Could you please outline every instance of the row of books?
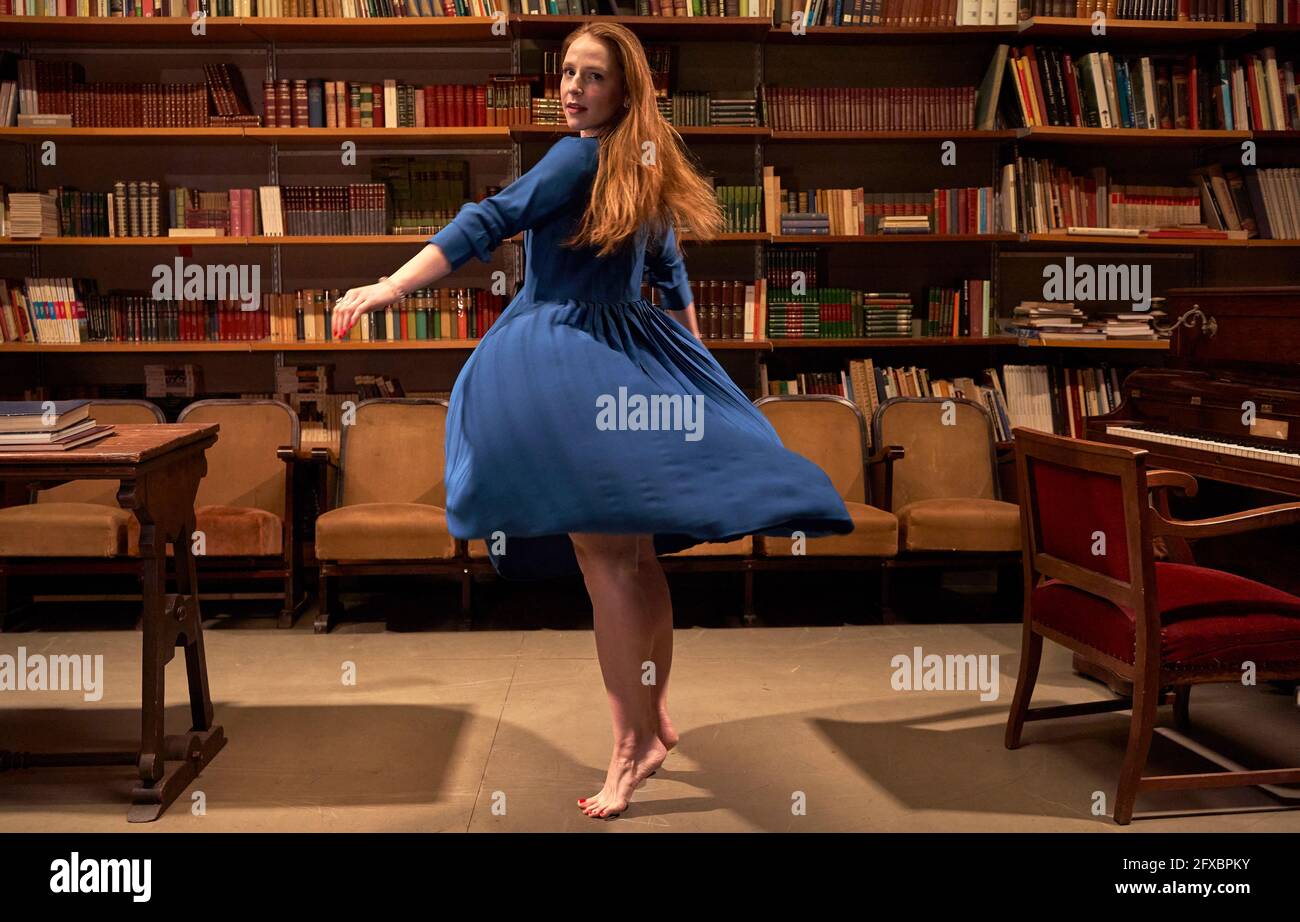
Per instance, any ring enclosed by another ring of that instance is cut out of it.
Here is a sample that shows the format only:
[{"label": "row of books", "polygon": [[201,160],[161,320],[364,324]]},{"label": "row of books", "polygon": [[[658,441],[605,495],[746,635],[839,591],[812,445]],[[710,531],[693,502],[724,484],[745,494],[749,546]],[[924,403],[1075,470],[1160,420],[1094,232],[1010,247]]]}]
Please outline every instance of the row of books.
[{"label": "row of books", "polygon": [[1005,435],[999,433],[1000,438],[1011,438],[1010,427],[1020,426],[1077,438],[1085,434],[1085,418],[1112,412],[1121,400],[1121,380],[1119,370],[1113,366],[1085,367],[1080,368],[1036,365],[1026,366],[1007,365],[1002,368],[1009,426],[1005,426]]},{"label": "row of books", "polygon": [[[765,167],[766,192],[775,199],[775,207],[768,201],[770,224],[780,234],[867,235],[887,233],[989,234],[1001,232],[1002,224],[994,189],[990,187],[936,189],[925,192],[866,192],[863,188],[794,190],[782,188],[772,168]],[[897,218],[912,218],[917,220],[901,221]]]},{"label": "row of books", "polygon": [[1019,19],[1028,19],[1036,16],[1090,18],[1096,12],[1102,12],[1107,19],[1164,21],[1268,23],[1300,23],[1300,4],[1295,0],[1019,0]]},{"label": "row of books", "polygon": [[[30,277],[20,284],[0,279],[0,341],[55,343],[111,342],[329,342],[332,305],[345,293],[337,289],[301,289],[290,293],[262,292],[253,311],[234,299],[159,300],[143,293],[99,293],[94,279]],[[349,340],[461,339],[482,336],[504,309],[508,299],[483,289],[469,288],[422,289],[382,311],[368,313],[349,333]]]},{"label": "row of books", "polygon": [[764,125],[774,130],[807,131],[861,130],[873,131],[969,130],[975,128],[977,88],[973,87],[784,87],[764,84],[759,87]]},{"label": "row of books", "polygon": [[[505,309],[509,299],[480,288],[425,288],[413,292],[400,301],[383,309],[365,313],[344,337],[344,341],[398,341],[478,338],[488,331]],[[333,342],[331,327],[334,305],[344,292],[337,289],[304,289],[295,292],[263,295],[269,306],[269,340],[276,342]]]},{"label": "row of books", "polygon": [[1015,333],[1023,339],[1033,339],[1041,342],[1095,340],[1151,341],[1164,337],[1153,324],[1166,316],[1159,306],[1164,304],[1165,298],[1153,298],[1148,310],[1112,313],[1090,318],[1072,302],[1046,301],[1023,301],[1015,307],[1006,331]]},{"label": "row of books", "polygon": [[760,389],[763,394],[825,393],[850,399],[869,421],[882,403],[896,397],[954,397],[973,401],[988,410],[997,441],[1013,440],[1013,428],[1022,427],[1081,438],[1085,430],[1085,418],[1109,413],[1119,405],[1121,390],[1120,370],[1111,366],[1071,367],[1008,364],[998,368],[987,368],[974,377],[933,378],[927,368],[913,366],[885,367],[869,359],[850,359],[839,372],[802,372],[790,379],[769,379],[766,364],[760,366]]},{"label": "row of books", "polygon": [[955,287],[931,287],[926,290],[926,314],[920,324],[920,333],[924,336],[951,337],[980,337],[997,334],[994,324],[994,308],[992,302],[991,280],[985,279],[970,279]]},{"label": "row of books", "polygon": [[1221,50],[1217,57],[1144,55],[1124,56],[1105,51],[1073,54],[1062,48],[1030,45],[1018,50],[1002,44],[997,48],[981,88],[978,127],[991,129],[994,100],[998,101],[997,110],[1007,127],[1061,126],[1065,127],[1265,131],[1300,129],[1300,99],[1297,95],[1295,63],[1278,61],[1275,47],[1266,47],[1231,60]]},{"label": "row of books", "polygon": [[[24,56],[16,61],[17,110],[13,115],[52,117],[39,123],[45,126],[90,127],[184,127],[257,126],[261,118],[253,113],[239,71],[230,63],[203,64],[205,83],[167,82],[86,81],[84,66],[78,61],[49,61]],[[6,116],[5,125],[14,124]]]},{"label": "row of books", "polygon": [[1003,167],[999,192],[1002,226],[1015,233],[1048,233],[1077,228],[1143,229],[1148,237],[1205,237],[1281,239],[1300,239],[1300,168],[1226,168],[1213,164],[1192,170],[1190,186],[1144,186],[1115,184],[1104,166],[1081,176],[1050,160],[1019,156]]},{"label": "row of books", "polygon": [[1076,175],[1067,168],[1049,159],[1018,156],[1001,169],[1000,202],[1003,208],[1002,223],[1009,231],[1019,233],[1052,233],[1074,227],[1114,228],[1148,228],[1199,224],[1202,220],[1202,200],[1196,186],[1124,185],[1113,183],[1107,168],[1097,167],[1085,175]]},{"label": "row of books", "polygon": [[917,313],[910,292],[868,292],[844,288],[769,288],[766,295],[767,337],[804,339],[833,338],[871,339],[984,336],[994,334],[990,280],[972,279],[955,286],[927,288],[924,293],[924,315]]},{"label": "row of books", "polygon": [[[763,329],[767,282],[761,279],[756,281],[736,280],[692,280],[690,284],[698,328],[702,339],[707,340],[755,341],[758,337],[755,331]],[[642,295],[657,303],[662,303],[660,292],[643,284]]]},{"label": "row of books", "polygon": [[779,0],[778,5],[778,22],[788,27],[800,12],[803,24],[809,26],[835,26],[936,27],[1014,25],[1017,15],[1017,0],[841,0]]},{"label": "row of books", "polygon": [[[113,193],[78,192],[62,189],[52,193],[9,193],[13,237],[23,239],[55,236],[134,237],[179,236],[256,236],[381,235],[390,233],[386,185],[379,183],[354,183],[343,186],[310,185],[272,186],[209,192],[181,187],[168,190],[167,223],[163,219],[158,183],[154,181],[117,182]],[[427,224],[397,229],[393,232],[434,233],[437,228]],[[459,204],[442,209],[443,224],[454,216]]]},{"label": "row of books", "polygon": [[394,79],[365,82],[311,78],[281,79],[263,82],[264,126],[280,128],[370,128],[506,126],[529,122],[532,76],[493,74],[486,84],[437,84],[415,85]]},{"label": "row of books", "polygon": [[[607,0],[410,0],[404,4],[391,0],[213,0],[208,15],[215,17],[370,18],[490,17],[498,12],[534,16],[611,15],[676,18],[697,16],[774,17],[785,27],[801,12],[806,24],[823,26],[866,25],[902,26],[1005,25],[1036,16],[1088,17],[1097,10],[1114,19],[1173,20],[1284,23],[1300,21],[1296,0],[1025,0],[967,0],[956,4],[940,0],[922,4],[906,4],[900,0],[853,0],[839,4],[801,0],[667,0],[640,0],[626,6]],[[86,15],[98,17],[189,16],[192,11],[187,0],[151,0],[126,8],[114,0],[86,0],[76,6],[76,14],[58,11],[45,0],[0,0],[0,15]]]},{"label": "row of books", "polygon": [[757,100],[753,97],[717,96],[709,91],[681,91],[670,96],[658,98],[658,107],[665,119],[675,126],[750,127],[760,125]]}]

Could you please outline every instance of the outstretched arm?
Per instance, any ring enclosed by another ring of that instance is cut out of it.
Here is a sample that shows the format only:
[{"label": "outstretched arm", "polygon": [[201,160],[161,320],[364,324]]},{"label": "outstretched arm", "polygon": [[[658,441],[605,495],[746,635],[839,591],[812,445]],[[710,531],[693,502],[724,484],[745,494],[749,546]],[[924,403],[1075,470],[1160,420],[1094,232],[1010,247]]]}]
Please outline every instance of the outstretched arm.
[{"label": "outstretched arm", "polygon": [[390,276],[374,284],[348,291],[335,306],[332,328],[336,338],[342,338],[365,311],[383,308],[413,291],[431,285],[475,257],[486,262],[503,240],[544,222],[584,191],[598,166],[598,149],[589,139],[566,137],[557,142],[534,167],[506,187],[503,191],[480,202],[466,202],[451,223],[429,238],[429,245]]}]

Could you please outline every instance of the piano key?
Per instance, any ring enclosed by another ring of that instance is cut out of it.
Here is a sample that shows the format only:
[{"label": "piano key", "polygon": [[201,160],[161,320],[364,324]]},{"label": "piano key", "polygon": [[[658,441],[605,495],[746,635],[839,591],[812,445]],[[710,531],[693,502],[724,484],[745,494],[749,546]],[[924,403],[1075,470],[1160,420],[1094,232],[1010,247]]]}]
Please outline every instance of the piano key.
[{"label": "piano key", "polygon": [[1107,425],[1106,433],[1140,441],[1153,442],[1191,449],[1212,452],[1271,463],[1300,466],[1300,452],[1285,451],[1229,441],[1220,437],[1200,437],[1136,427],[1117,425]]}]

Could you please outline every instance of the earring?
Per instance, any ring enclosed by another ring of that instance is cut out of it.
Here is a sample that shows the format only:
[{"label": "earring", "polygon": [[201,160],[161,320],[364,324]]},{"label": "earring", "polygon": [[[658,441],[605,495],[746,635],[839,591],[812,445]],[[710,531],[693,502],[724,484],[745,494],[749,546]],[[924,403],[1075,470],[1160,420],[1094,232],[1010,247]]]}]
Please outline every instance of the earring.
[{"label": "earring", "polygon": [[624,109],[629,109],[630,107],[630,100],[629,100],[625,98],[623,105]]}]

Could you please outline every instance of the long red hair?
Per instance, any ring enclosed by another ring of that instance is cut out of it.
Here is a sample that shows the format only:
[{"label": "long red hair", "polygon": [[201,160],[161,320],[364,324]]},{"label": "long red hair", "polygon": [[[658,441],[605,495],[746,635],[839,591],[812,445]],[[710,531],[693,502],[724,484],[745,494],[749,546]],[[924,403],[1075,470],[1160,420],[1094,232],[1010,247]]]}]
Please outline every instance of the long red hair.
[{"label": "long red hair", "polygon": [[581,26],[566,37],[561,52],[561,63],[573,42],[584,34],[604,42],[621,68],[628,107],[619,107],[619,113],[600,138],[599,163],[590,202],[573,236],[566,243],[575,246],[599,247],[599,256],[607,256],[628,241],[647,222],[655,234],[663,234],[670,225],[680,239],[682,230],[689,230],[698,240],[711,240],[721,233],[724,226],[723,214],[710,183],[700,174],[679,133],[659,112],[651,72],[641,41],[626,26],[594,21]]}]

